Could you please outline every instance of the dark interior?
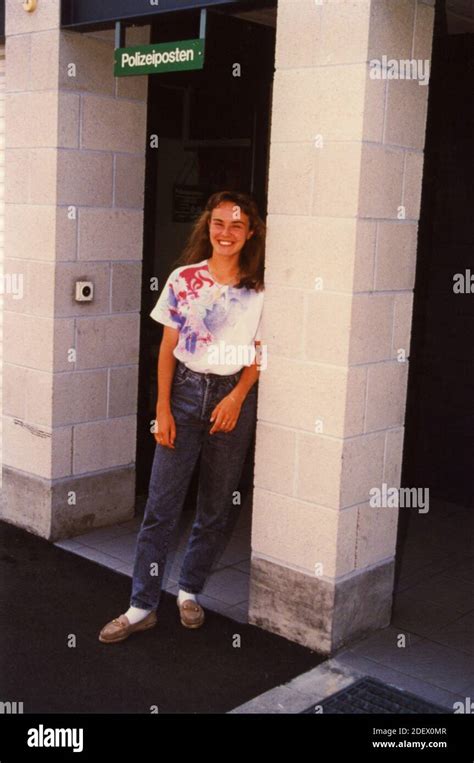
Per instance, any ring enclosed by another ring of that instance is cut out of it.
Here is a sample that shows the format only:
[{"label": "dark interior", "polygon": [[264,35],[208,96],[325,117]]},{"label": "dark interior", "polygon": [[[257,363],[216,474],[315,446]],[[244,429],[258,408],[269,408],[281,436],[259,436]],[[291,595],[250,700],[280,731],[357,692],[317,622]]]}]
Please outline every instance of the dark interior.
[{"label": "dark interior", "polygon": [[[274,63],[275,29],[269,26],[241,19],[228,13],[208,11],[204,70],[160,74],[149,77],[142,297],[137,446],[137,504],[141,505],[146,497],[155,443],[149,427],[155,416],[157,389],[157,358],[163,327],[148,317],[169,274],[174,268],[197,215],[202,209],[209,195],[218,190],[240,190],[252,194],[258,203],[262,218],[266,216],[269,133],[269,119]],[[158,15],[152,26],[152,43],[196,38],[199,34],[199,11]],[[243,481],[249,484],[253,445],[250,449]],[[192,505],[197,482],[194,477],[186,505]],[[151,135],[158,135],[158,148],[150,146]],[[152,278],[158,278],[158,290],[150,290]]]},{"label": "dark interior", "polygon": [[[474,282],[469,293],[455,293],[453,287],[456,274],[469,277],[469,269],[474,275],[473,245],[474,241],[473,208],[472,137],[474,133],[472,102],[472,86],[474,70],[474,53],[473,34],[448,34],[443,6],[440,2],[437,7],[430,84],[418,248],[407,404],[402,486],[429,488],[431,498],[438,506],[455,507],[460,526],[470,519],[474,501],[474,355],[472,349],[474,330]],[[400,509],[397,564],[400,568],[413,524],[419,520],[406,509]],[[434,525],[427,518],[426,535],[433,535]],[[419,554],[427,553],[420,547]]]}]

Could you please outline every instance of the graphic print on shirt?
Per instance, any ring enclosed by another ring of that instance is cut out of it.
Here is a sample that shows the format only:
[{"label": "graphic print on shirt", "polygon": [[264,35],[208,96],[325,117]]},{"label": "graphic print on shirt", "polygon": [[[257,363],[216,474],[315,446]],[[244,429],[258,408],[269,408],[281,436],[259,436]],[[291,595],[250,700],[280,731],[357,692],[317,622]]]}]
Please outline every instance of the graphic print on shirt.
[{"label": "graphic print on shirt", "polygon": [[[175,355],[185,362],[193,361],[197,368],[204,370],[207,361],[205,357],[209,350],[219,342],[241,343],[242,344],[251,342],[256,333],[260,318],[263,298],[263,292],[258,293],[251,289],[238,289],[229,285],[220,285],[214,280],[209,271],[206,259],[199,263],[178,268],[172,272],[151,315],[155,319],[177,328],[180,333]],[[224,369],[221,372],[232,372]]]},{"label": "graphic print on shirt", "polygon": [[213,280],[208,269],[201,266],[190,266],[184,268],[173,282],[169,283],[167,296],[170,315],[184,335],[184,347],[189,354],[201,354],[214,339],[218,339],[225,335],[226,328],[234,325],[242,312],[246,310],[250,295],[248,290],[237,289],[230,287],[222,290]]}]

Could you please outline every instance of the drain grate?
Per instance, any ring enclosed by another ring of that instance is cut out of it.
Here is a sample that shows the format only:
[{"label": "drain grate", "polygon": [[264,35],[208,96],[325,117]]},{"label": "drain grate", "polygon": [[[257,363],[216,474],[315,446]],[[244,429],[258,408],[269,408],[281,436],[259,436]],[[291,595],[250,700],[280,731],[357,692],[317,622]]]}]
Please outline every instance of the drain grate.
[{"label": "drain grate", "polygon": [[324,714],[361,714],[365,713],[398,714],[447,714],[448,710],[424,700],[417,696],[383,683],[373,678],[366,677],[358,680],[344,689],[319,702],[312,705],[300,714],[314,714],[315,706],[322,709]]}]

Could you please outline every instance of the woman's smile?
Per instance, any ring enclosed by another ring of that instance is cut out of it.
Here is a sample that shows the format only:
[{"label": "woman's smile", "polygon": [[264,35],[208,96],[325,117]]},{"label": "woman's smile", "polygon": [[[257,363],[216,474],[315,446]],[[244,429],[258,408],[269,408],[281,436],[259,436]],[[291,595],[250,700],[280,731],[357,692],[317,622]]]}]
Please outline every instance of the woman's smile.
[{"label": "woman's smile", "polygon": [[[212,210],[211,217],[209,224],[209,231],[210,241],[214,251],[218,254],[223,254],[238,255],[248,239],[253,233],[250,229],[249,218],[238,206],[231,202],[222,202],[217,207]],[[230,235],[232,238],[225,238]]]}]

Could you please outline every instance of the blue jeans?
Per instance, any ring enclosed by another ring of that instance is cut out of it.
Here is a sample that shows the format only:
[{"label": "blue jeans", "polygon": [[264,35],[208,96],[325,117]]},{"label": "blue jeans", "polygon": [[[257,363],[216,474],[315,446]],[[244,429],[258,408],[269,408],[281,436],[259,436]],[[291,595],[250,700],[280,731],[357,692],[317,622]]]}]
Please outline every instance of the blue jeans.
[{"label": "blue jeans", "polygon": [[171,392],[171,409],[176,425],[175,450],[156,444],[144,516],[137,539],[130,606],[154,610],[159,604],[170,536],[177,524],[198,457],[201,452],[196,514],[180,574],[179,589],[196,594],[201,592],[223,541],[230,513],[239,509],[234,494],[238,487],[246,455],[255,429],[258,382],[254,384],[244,400],[236,426],[232,431],[209,434],[212,424],[209,420],[213,407],[234,388],[243,370],[228,376],[194,372],[178,360]]}]

